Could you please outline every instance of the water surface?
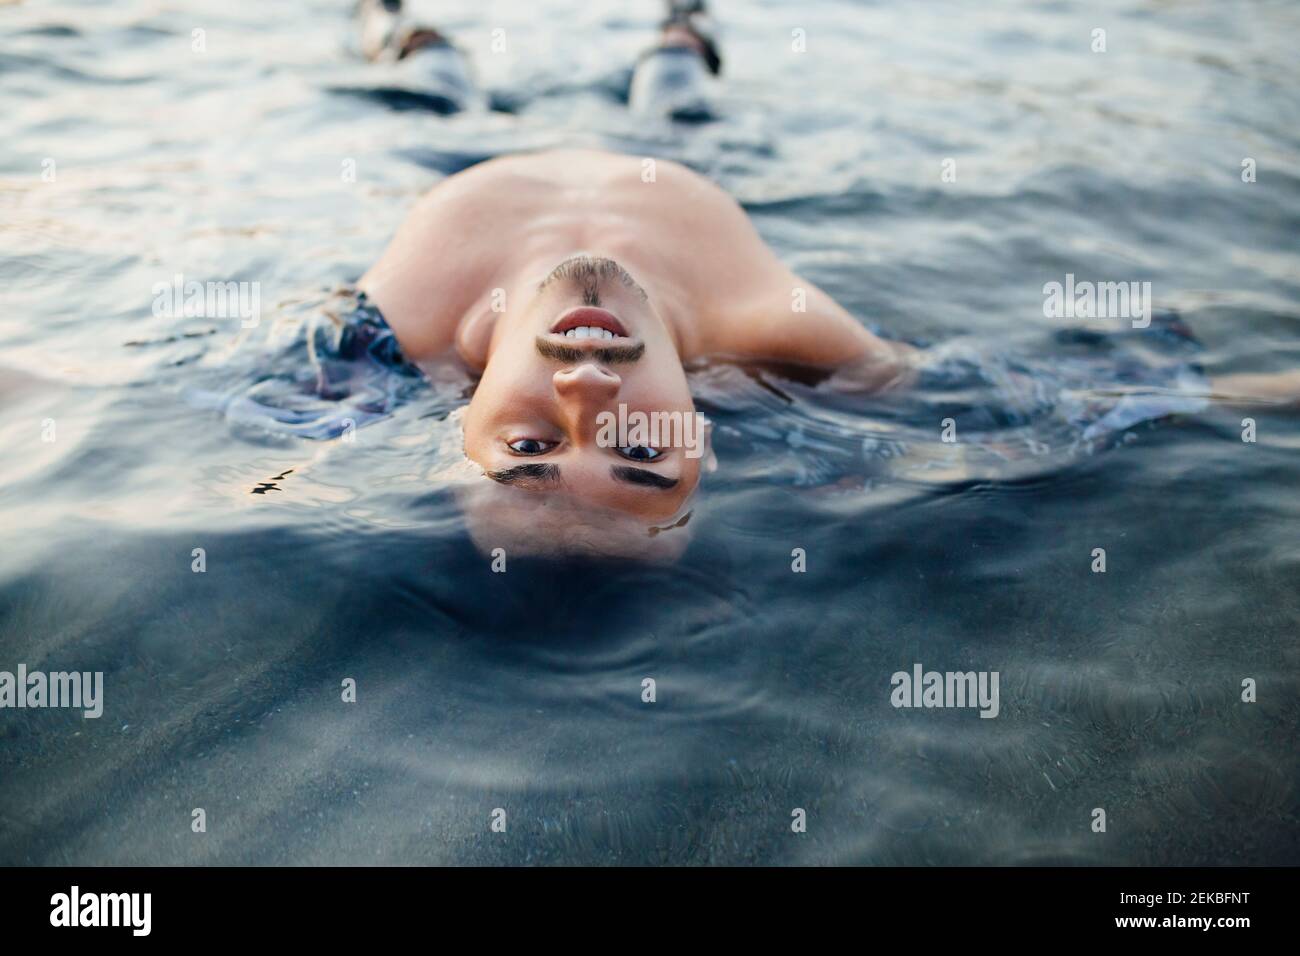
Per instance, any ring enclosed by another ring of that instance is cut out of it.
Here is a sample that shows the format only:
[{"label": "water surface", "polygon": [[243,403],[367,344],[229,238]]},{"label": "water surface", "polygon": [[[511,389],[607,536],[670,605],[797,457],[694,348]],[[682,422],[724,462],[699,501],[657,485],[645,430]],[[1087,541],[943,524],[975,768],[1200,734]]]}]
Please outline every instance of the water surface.
[{"label": "water surface", "polygon": [[[629,118],[615,81],[651,33],[658,5],[436,3],[440,24],[470,48],[501,112],[446,118],[388,107],[363,93],[382,81],[348,54],[345,3],[285,0],[277,5],[126,0],[0,8],[0,365],[34,376],[0,396],[0,668],[103,670],[106,712],[0,711],[0,863],[546,863],[1188,864],[1300,863],[1297,815],[1300,423],[1261,412],[1256,443],[1241,442],[1241,410],[1225,408],[1135,426],[1092,450],[1049,428],[1044,456],[968,475],[939,467],[938,415],[881,401],[833,401],[802,384],[713,366],[693,376],[701,406],[715,422],[720,468],[702,487],[692,548],[676,568],[513,564],[500,576],[469,546],[452,498],[428,476],[443,454],[461,384],[425,384],[352,443],[312,441],[241,421],[195,395],[239,395],[300,370],[303,354],[272,331],[310,316],[373,261],[414,199],[447,174],[506,151],[579,144],[678,158],[726,186],[785,260],[884,333],[930,342],[962,338],[1053,364],[1062,323],[1043,317],[1042,284],[1065,277],[1152,281],[1157,303],[1194,329],[1209,373],[1268,370],[1300,364],[1297,8],[1285,2],[726,3],[724,120],[686,129]],[[890,675],[918,663],[937,670],[998,670],[1000,714],[891,708]],[[260,283],[264,325],[153,314],[153,287],[175,276]],[[1258,702],[1241,703],[1242,679],[1257,681]],[[1090,572],[1096,547],[1107,549],[1107,573]],[[793,809],[807,811],[807,833],[791,833]],[[506,810],[506,833],[489,831],[493,809]],[[357,681],[357,703],[339,700],[345,678]],[[806,550],[807,572],[791,572],[792,549]],[[207,833],[190,831],[196,807],[207,810]],[[1240,179],[1245,157],[1257,160],[1257,183]],[[505,30],[507,52],[491,53],[492,29]]]}]

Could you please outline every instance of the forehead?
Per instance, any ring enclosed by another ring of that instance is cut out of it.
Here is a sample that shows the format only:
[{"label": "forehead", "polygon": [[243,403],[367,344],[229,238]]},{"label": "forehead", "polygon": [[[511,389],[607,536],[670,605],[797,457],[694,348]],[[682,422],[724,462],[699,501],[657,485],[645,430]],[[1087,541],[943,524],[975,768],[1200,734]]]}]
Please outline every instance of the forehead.
[{"label": "forehead", "polygon": [[630,467],[624,460],[621,465],[602,449],[590,449],[562,455],[546,464],[512,456],[484,458],[475,463],[497,477],[485,475],[474,496],[486,506],[519,511],[551,521],[569,521],[577,523],[608,524],[629,516],[647,524],[670,520],[679,515],[698,482],[698,468],[677,466],[660,470],[643,469],[653,474],[676,480],[674,487],[667,488],[617,477],[616,470]]},{"label": "forehead", "polygon": [[467,527],[477,547],[486,555],[499,546],[509,553],[534,554],[584,553],[654,559],[677,557],[689,542],[685,509],[679,507],[676,514],[656,519],[581,501],[563,492],[537,494],[501,486],[486,480],[457,490],[457,497],[466,519]]}]

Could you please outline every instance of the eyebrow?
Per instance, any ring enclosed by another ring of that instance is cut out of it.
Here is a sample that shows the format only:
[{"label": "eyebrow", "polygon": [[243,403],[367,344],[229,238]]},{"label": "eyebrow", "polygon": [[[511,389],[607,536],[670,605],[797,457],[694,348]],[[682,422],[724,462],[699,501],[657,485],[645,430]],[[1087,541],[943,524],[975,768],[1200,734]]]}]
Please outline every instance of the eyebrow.
[{"label": "eyebrow", "polygon": [[670,490],[678,485],[679,480],[661,475],[655,472],[639,468],[624,466],[613,466],[610,473],[614,479],[632,484],[644,486],[662,490]]},{"label": "eyebrow", "polygon": [[558,483],[560,475],[558,465],[544,463],[526,463],[502,470],[487,472],[487,476],[494,481],[504,484],[553,484]]},{"label": "eyebrow", "polygon": [[641,341],[633,345],[604,347],[590,351],[560,344],[539,336],[535,340],[537,350],[543,357],[568,362],[579,362],[589,357],[605,364],[629,363],[639,360],[645,351],[645,344]]},{"label": "eyebrow", "polygon": [[[486,472],[488,477],[501,484],[546,485],[559,484],[560,472],[558,465],[543,463],[526,463],[502,470]],[[611,476],[618,481],[659,490],[671,490],[679,484],[679,480],[667,477],[646,469],[624,466],[613,466],[611,470]]]}]

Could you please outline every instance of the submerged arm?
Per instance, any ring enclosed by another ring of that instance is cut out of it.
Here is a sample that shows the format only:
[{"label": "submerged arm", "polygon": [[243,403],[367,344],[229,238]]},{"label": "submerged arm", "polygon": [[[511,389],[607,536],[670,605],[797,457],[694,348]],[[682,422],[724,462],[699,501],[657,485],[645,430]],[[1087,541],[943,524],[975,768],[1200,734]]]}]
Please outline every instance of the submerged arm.
[{"label": "submerged arm", "polygon": [[826,388],[847,393],[880,393],[905,389],[916,380],[916,362],[922,354],[921,350],[906,343],[877,339],[878,347],[851,362],[836,369],[826,383]]},{"label": "submerged arm", "polygon": [[1276,406],[1288,411],[1300,411],[1300,368],[1286,371],[1273,373],[1239,373],[1216,377],[1211,382],[1212,398],[1228,404],[1253,405],[1259,404]]}]

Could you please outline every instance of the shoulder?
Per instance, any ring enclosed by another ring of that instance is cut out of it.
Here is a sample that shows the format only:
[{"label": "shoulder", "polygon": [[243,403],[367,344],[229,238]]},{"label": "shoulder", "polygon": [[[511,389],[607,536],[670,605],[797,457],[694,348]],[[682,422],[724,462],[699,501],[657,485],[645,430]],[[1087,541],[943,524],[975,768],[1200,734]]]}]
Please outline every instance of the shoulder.
[{"label": "shoulder", "polygon": [[715,323],[716,333],[708,344],[710,351],[746,358],[784,362],[831,370],[870,361],[890,351],[889,346],[815,284],[795,274],[779,263],[769,263],[767,269],[755,274],[744,292],[727,305]]}]

